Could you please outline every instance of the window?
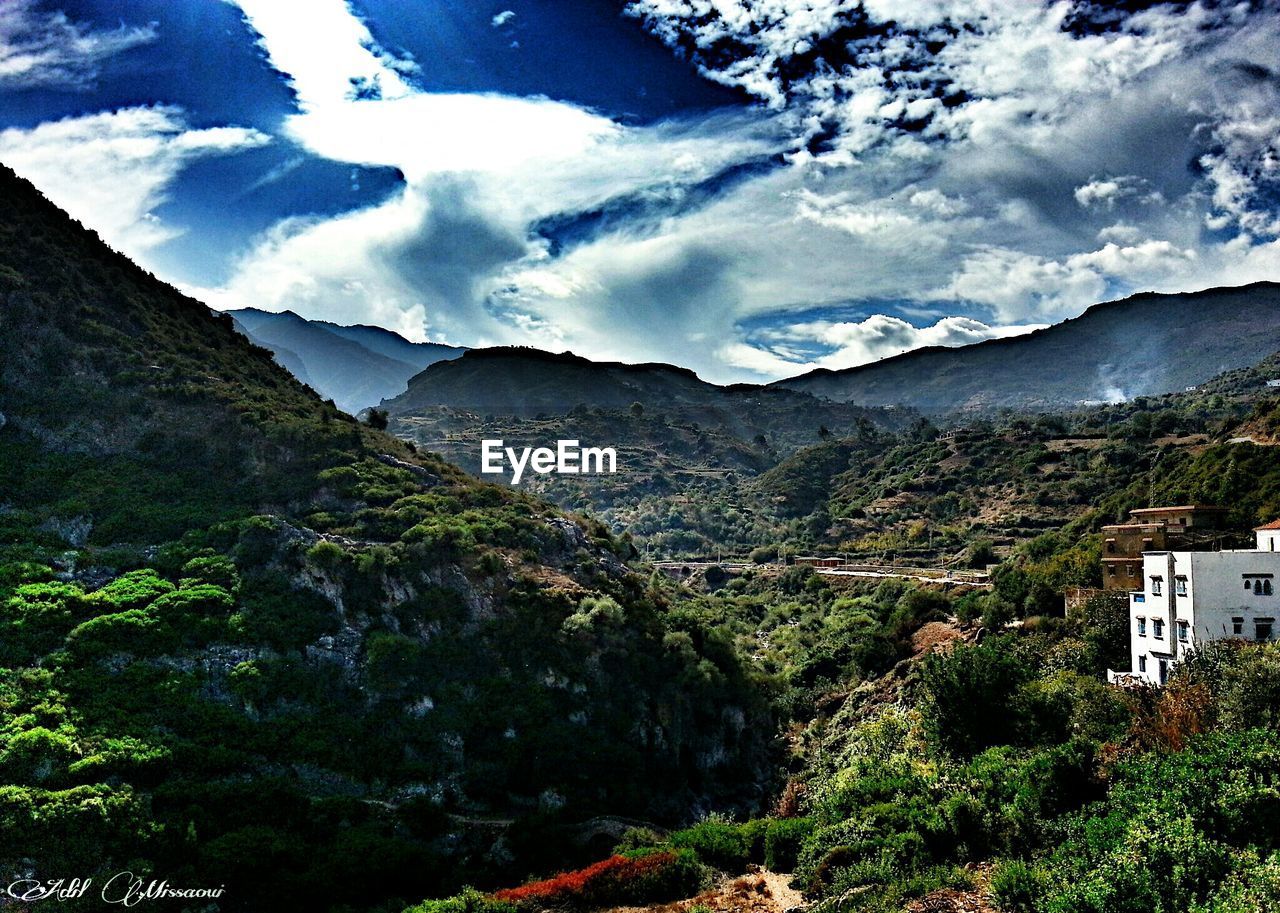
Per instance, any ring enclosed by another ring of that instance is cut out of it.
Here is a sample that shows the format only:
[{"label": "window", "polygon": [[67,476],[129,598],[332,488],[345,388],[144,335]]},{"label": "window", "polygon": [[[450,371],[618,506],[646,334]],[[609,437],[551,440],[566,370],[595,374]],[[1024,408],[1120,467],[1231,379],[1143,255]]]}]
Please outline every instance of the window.
[{"label": "window", "polygon": [[1138,656],[1138,671],[1142,672],[1146,672],[1147,658],[1146,656]]},{"label": "window", "polygon": [[1177,623],[1177,633],[1179,642],[1185,643],[1188,641],[1189,629],[1189,625],[1187,621],[1179,620]]},{"label": "window", "polygon": [[1164,635],[1163,633],[1164,629],[1164,621],[1160,619],[1153,619],[1153,636],[1158,639],[1162,639]]},{"label": "window", "polygon": [[1243,633],[1244,617],[1232,617],[1232,634],[1236,636],[1242,635]]},{"label": "window", "polygon": [[1162,659],[1159,662],[1159,681],[1161,685],[1167,684],[1169,666],[1168,665],[1168,660]]},{"label": "window", "polygon": [[1184,576],[1179,576],[1175,578],[1175,591],[1176,595],[1183,596],[1187,596],[1187,578]]},{"label": "window", "polygon": [[1250,591],[1252,587],[1250,580],[1246,578],[1244,582],[1244,587],[1246,591]]},{"label": "window", "polygon": [[1108,576],[1115,577],[1116,571],[1114,565],[1108,565],[1107,568]]},{"label": "window", "polygon": [[1136,576],[1136,568],[1132,565],[1128,565],[1127,570],[1127,575],[1132,578]]},{"label": "window", "polygon": [[1145,618],[1139,617],[1137,620],[1137,628],[1139,636],[1145,637],[1147,633],[1147,622]]},{"label": "window", "polygon": [[1163,581],[1161,577],[1152,576],[1151,581],[1151,594],[1158,596],[1162,594]]},{"label": "window", "polygon": [[1255,580],[1253,586],[1253,591],[1254,595],[1263,595],[1263,584],[1261,580]]},{"label": "window", "polygon": [[1271,580],[1263,580],[1263,595],[1273,595],[1273,588]]},{"label": "window", "polygon": [[1273,619],[1255,619],[1255,639],[1258,641],[1268,641],[1272,638],[1274,622]]},{"label": "window", "polygon": [[1108,554],[1115,554],[1116,550],[1116,541],[1113,539],[1107,539],[1106,542],[1106,550]]}]

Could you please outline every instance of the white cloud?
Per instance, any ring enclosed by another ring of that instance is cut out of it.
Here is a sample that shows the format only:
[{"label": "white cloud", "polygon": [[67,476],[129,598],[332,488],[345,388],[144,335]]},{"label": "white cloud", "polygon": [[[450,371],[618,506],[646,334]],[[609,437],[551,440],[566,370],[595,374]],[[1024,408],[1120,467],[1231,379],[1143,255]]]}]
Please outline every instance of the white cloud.
[{"label": "white cloud", "polygon": [[134,108],[43,123],[32,129],[11,128],[0,132],[0,159],[40,188],[55,203],[98,232],[112,245],[136,256],[180,233],[180,228],[163,223],[153,212],[166,198],[166,190],[180,171],[194,160],[211,155],[224,155],[264,145],[269,138],[256,131],[238,128],[190,129],[180,108],[159,106]]},{"label": "white cloud", "polygon": [[[1031,332],[1043,325],[1021,325],[989,326],[972,318],[946,317],[929,326],[917,327],[898,317],[876,314],[859,321],[818,321],[798,324],[772,334],[766,343],[731,343],[723,347],[718,354],[727,362],[773,379],[791,376],[819,368],[837,370],[869,363],[925,346],[953,347]],[[819,358],[806,359],[795,354],[799,345],[808,345],[817,343],[832,350]]]},{"label": "white cloud", "polygon": [[517,14],[511,10],[505,10],[492,17],[491,24],[493,28],[500,28],[515,19]]},{"label": "white cloud", "polygon": [[413,91],[408,78],[417,68],[408,58],[397,57],[377,44],[365,23],[354,14],[346,0],[226,0],[241,8],[249,25],[259,34],[272,66],[287,76],[297,96],[299,108],[306,113],[345,103],[356,97],[401,98]]},{"label": "white cloud", "polygon": [[156,39],[155,26],[137,27],[120,26],[111,30],[96,30],[85,24],[73,22],[61,11],[42,11],[35,0],[6,0],[0,7],[0,90],[40,87],[87,88],[97,77],[101,63],[111,57]]},{"label": "white cloud", "polygon": [[[1272,238],[1275,108],[1261,87],[1242,89],[1239,62],[1280,71],[1280,21],[1230,8],[1155,9],[1134,16],[1059,3],[848,0],[645,0],[630,5],[662,39],[691,53],[712,78],[754,93],[762,107],[639,127],[622,125],[597,112],[542,98],[430,94],[408,61],[383,49],[349,4],[324,0],[314,35],[292,27],[298,4],[245,0],[241,5],[274,66],[286,74],[300,101],[286,132],[315,155],[350,163],[395,166],[407,177],[403,192],[382,204],[335,218],[284,222],[241,259],[230,283],[205,293],[216,302],[292,309],[341,321],[376,321],[410,334],[466,343],[525,342],[600,357],[678,361],[713,379],[739,379],[746,370],[780,377],[821,364],[841,367],[927,344],[951,345],[1011,333],[1075,314],[1103,298],[1142,289],[1174,291],[1266,276],[1278,258]],[[852,302],[897,313],[945,312],[918,328],[889,313],[854,322],[804,323],[792,333],[748,334],[738,328]],[[831,37],[863,9],[877,26],[845,48]],[[1073,29],[1071,18],[1088,10],[1116,17],[1107,29]],[[729,179],[733,167],[782,155],[791,164]],[[1201,237],[1205,219],[1235,240]]]},{"label": "white cloud", "polygon": [[1102,300],[1114,282],[1132,288],[1154,288],[1191,266],[1198,258],[1194,250],[1180,249],[1165,240],[1148,240],[1127,247],[1111,242],[1094,251],[1076,254],[1057,260],[993,246],[968,257],[938,297],[974,302],[987,306],[1004,322],[1033,318],[1056,320],[1071,316]]},{"label": "white cloud", "polygon": [[1096,178],[1074,189],[1074,197],[1078,204],[1086,208],[1114,209],[1118,202],[1128,199],[1153,204],[1163,202],[1160,193],[1151,189],[1149,183],[1141,177],[1129,175],[1116,177]]}]

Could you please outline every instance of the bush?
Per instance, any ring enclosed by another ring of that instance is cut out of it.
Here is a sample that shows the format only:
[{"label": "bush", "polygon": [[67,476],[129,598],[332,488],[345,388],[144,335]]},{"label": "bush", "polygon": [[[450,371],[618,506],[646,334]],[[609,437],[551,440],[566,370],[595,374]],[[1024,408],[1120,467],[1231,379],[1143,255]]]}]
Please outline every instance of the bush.
[{"label": "bush", "polygon": [[692,827],[672,834],[668,842],[674,847],[692,850],[700,861],[721,870],[732,872],[743,872],[749,863],[763,863],[765,832],[769,822],[762,820],[755,820],[740,824],[714,818],[710,818]]},{"label": "bush", "polygon": [[517,888],[498,891],[493,896],[495,900],[514,904],[521,908],[565,907],[579,909],[626,904],[642,904],[669,901],[693,893],[701,882],[702,872],[691,852],[654,850],[614,856],[584,869],[566,873]]},{"label": "bush", "polygon": [[802,844],[814,828],[814,820],[807,818],[794,818],[770,821],[765,832],[764,853],[765,866],[773,872],[790,872],[795,869]]},{"label": "bush", "polygon": [[517,908],[515,904],[494,899],[471,888],[466,889],[452,898],[425,901],[405,910],[404,913],[517,913]]},{"label": "bush", "polygon": [[1026,863],[1016,860],[1008,860],[996,865],[991,876],[990,891],[996,906],[1004,913],[1036,913],[1036,901],[1043,888],[1037,871]]},{"label": "bush", "polygon": [[1022,719],[1021,690],[1031,673],[1000,639],[992,638],[979,645],[958,648],[947,654],[931,653],[921,668],[921,680],[926,699],[923,708],[926,726],[942,748],[963,755],[971,755],[993,745],[1016,744],[1025,723]]},{"label": "bush", "polygon": [[93,601],[104,604],[106,609],[118,611],[143,608],[162,596],[173,591],[177,588],[171,583],[160,578],[154,570],[144,569],[127,573],[112,581],[92,594]]}]

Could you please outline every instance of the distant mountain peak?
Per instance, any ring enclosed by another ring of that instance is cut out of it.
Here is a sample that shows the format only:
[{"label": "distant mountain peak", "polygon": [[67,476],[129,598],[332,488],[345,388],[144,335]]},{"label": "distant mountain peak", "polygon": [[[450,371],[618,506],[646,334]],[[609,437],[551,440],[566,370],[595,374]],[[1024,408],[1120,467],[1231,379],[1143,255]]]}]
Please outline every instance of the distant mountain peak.
[{"label": "distant mountain peak", "polygon": [[838,370],[818,369],[771,385],[832,399],[871,406],[904,405],[935,414],[1008,408],[1038,411],[1068,408],[1089,402],[1115,400],[1180,391],[1223,372],[1256,363],[1280,347],[1280,283],[1263,281],[1243,286],[1173,294],[1146,292],[1092,306],[1079,316],[1024,335],[989,340],[962,347],[925,347],[868,364]]}]

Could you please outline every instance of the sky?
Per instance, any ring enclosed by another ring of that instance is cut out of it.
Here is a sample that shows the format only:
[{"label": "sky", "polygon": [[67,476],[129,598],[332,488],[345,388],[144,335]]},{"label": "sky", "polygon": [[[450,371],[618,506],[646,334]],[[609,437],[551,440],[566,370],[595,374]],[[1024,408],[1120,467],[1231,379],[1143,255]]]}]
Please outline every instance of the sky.
[{"label": "sky", "polygon": [[1280,278],[1280,3],[1109,3],[994,0],[5,0],[0,1],[0,159],[122,252],[211,307],[291,310],[308,318],[381,325],[411,338],[469,346],[520,344],[601,359],[679,363],[716,382],[772,380],[817,368],[851,367],[924,345],[956,345],[1020,333],[1078,315],[1091,304],[1140,291],[1176,292]]}]

